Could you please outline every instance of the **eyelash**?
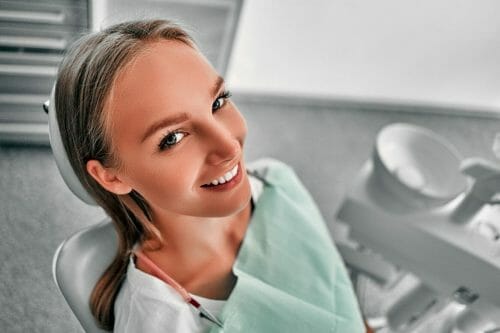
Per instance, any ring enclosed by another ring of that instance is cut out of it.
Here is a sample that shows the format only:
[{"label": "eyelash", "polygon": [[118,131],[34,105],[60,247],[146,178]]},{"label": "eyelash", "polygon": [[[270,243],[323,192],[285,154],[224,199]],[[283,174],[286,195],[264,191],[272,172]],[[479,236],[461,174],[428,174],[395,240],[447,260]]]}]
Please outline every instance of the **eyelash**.
[{"label": "eyelash", "polygon": [[[182,140],[186,134],[184,132],[176,130],[177,131],[170,131],[163,137],[158,145],[159,150],[162,151],[170,149],[175,146],[178,142]],[[167,141],[170,136],[173,135],[178,135],[176,134],[181,134],[183,135],[181,139],[181,140],[175,142],[175,143],[167,145]]]},{"label": "eyelash", "polygon": [[[227,99],[229,99],[232,95],[230,91],[229,90],[225,90],[217,97],[212,106],[212,112],[215,112],[224,106]],[[215,109],[214,110],[213,106],[219,99],[223,99],[224,100],[224,104],[221,104],[223,105],[219,107]]]},{"label": "eyelash", "polygon": [[[226,102],[226,100],[232,96],[231,92],[229,90],[225,90],[219,95],[218,95],[216,99],[212,105],[212,112],[216,112],[224,106]],[[182,140],[186,134],[184,132],[176,130],[177,131],[171,131],[166,134],[160,141],[158,145],[159,150],[162,151],[170,149],[176,145],[179,141],[170,145],[166,146],[166,142],[168,138],[172,135],[181,134],[183,135],[181,139]],[[219,99],[223,99],[224,103],[220,106],[214,109],[214,105]]]}]

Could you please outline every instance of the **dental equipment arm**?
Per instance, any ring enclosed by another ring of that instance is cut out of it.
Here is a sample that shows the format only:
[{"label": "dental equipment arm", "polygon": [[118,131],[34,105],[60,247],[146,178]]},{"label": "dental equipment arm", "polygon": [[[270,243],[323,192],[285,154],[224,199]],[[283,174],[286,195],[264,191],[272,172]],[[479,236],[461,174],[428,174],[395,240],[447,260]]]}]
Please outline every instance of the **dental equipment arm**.
[{"label": "dental equipment arm", "polygon": [[[486,241],[483,236],[473,232],[465,226],[468,220],[485,204],[485,200],[476,201],[477,197],[488,200],[493,196],[500,173],[491,165],[484,163],[480,164],[470,159],[464,166],[464,172],[479,178],[479,182],[468,191],[442,207],[430,211],[405,214],[395,214],[380,206],[378,201],[373,199],[373,193],[384,194],[373,190],[373,163],[367,162],[357,178],[352,190],[347,196],[338,214],[339,220],[349,225],[351,238],[381,255],[391,263],[418,276],[424,284],[415,288],[426,288],[426,296],[416,301],[416,306],[405,305],[406,312],[387,313],[394,318],[392,322],[400,325],[404,321],[423,314],[423,310],[431,304],[444,299],[453,299],[467,306],[470,312],[477,313],[500,326],[500,289],[498,285],[500,274],[500,248],[498,243]],[[346,257],[347,266],[352,266],[364,264],[358,258],[350,265],[349,261],[357,256],[351,254]],[[400,303],[404,303],[415,294],[411,289]],[[347,253],[342,246],[341,253]],[[397,305],[390,309],[398,309]],[[456,223],[457,219],[463,223]]]},{"label": "dental equipment arm", "polygon": [[[494,199],[500,191],[500,167],[490,162],[475,158],[464,160],[452,145],[432,131],[410,124],[389,124],[378,134],[372,159],[368,160],[356,177],[337,214],[338,222],[349,229],[344,242],[336,240],[347,266],[357,273],[361,273],[387,286],[387,281],[395,281],[393,272],[408,273],[389,287],[396,289],[402,287],[402,291],[385,310],[386,321],[392,332],[413,332],[429,314],[448,312],[453,319],[453,326],[461,333],[473,333],[500,329],[500,210],[492,211],[491,217],[483,220],[483,213],[499,202]],[[463,308],[454,310],[456,305]],[[383,267],[376,267],[379,262]]]},{"label": "dental equipment arm", "polygon": [[483,159],[477,158],[470,158],[463,161],[460,167],[462,172],[472,178],[474,182],[468,194],[452,214],[452,219],[459,223],[466,223],[486,204],[499,204],[500,202],[491,200],[498,193],[500,193],[500,167],[493,163]]}]

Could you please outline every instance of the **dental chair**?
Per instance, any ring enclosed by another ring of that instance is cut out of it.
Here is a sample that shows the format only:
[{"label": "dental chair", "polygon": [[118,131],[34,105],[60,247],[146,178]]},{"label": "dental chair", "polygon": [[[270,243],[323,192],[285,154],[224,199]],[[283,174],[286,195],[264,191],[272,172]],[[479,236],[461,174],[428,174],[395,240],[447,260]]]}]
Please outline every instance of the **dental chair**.
[{"label": "dental chair", "polygon": [[86,332],[107,332],[98,327],[90,311],[89,303],[92,290],[100,277],[111,262],[116,251],[117,245],[117,238],[112,223],[107,219],[102,222],[78,232],[70,237],[61,244],[54,255],[53,262],[53,275],[55,282],[72,311],[75,315]]},{"label": "dental chair", "polygon": [[[90,295],[97,281],[111,262],[117,250],[117,236],[110,220],[106,219],[98,223],[80,231],[66,239],[57,249],[53,259],[53,277],[55,282],[69,306],[86,332],[101,333],[106,331],[99,328],[90,310]],[[49,117],[49,125],[50,143],[57,166],[65,182],[73,193],[83,201],[91,205],[97,204],[81,185],[70,164],[62,143],[56,117],[54,97],[54,90],[52,92],[50,101],[44,105]]]}]

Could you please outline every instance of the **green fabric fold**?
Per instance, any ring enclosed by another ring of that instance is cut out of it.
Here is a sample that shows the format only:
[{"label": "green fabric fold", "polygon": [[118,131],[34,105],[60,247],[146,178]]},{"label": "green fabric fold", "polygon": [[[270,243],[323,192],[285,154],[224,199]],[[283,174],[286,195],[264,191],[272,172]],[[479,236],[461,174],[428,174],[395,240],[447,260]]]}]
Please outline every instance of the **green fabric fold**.
[{"label": "green fabric fold", "polygon": [[349,333],[365,332],[357,301],[344,264],[335,247],[319,210],[308,192],[299,180],[291,168],[279,161],[266,159],[247,166],[251,173],[263,179],[266,185],[256,204],[249,226],[232,270],[238,278],[235,286],[221,313],[221,319],[224,324],[224,328],[214,327],[209,332],[303,332],[314,333],[318,332]]}]

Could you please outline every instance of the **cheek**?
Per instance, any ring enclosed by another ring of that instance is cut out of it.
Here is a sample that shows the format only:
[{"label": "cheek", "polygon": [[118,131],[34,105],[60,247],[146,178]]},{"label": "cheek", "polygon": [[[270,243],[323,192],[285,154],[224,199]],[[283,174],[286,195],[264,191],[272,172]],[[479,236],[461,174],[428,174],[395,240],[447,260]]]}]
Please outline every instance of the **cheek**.
[{"label": "cheek", "polygon": [[[180,154],[174,158],[166,158],[162,156],[157,157],[155,161],[151,161],[147,163],[136,164],[136,166],[129,174],[132,187],[144,196],[151,204],[163,206],[166,202],[172,202],[168,199],[174,198],[178,199],[189,195],[195,182],[194,176],[198,173],[195,172],[195,161],[187,152],[184,154]],[[178,167],[182,164],[182,168]]]},{"label": "cheek", "polygon": [[229,118],[229,125],[232,131],[234,137],[236,137],[241,144],[242,146],[244,142],[247,134],[247,125],[245,120],[241,113],[240,113],[236,107],[234,107],[234,109]]}]

